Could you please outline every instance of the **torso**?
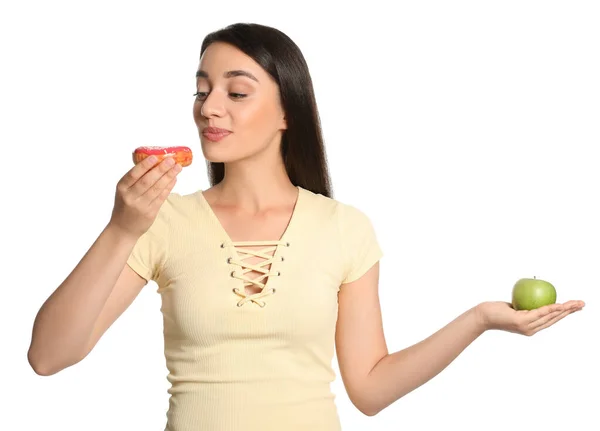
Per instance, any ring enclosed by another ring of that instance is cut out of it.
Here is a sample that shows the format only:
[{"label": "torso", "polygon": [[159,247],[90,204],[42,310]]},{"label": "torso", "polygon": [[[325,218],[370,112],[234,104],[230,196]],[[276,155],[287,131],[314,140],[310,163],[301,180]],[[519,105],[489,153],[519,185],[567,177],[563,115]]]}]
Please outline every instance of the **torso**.
[{"label": "torso", "polygon": [[[140,275],[144,274],[156,282],[161,299],[165,355],[170,393],[167,429],[193,429],[199,423],[212,430],[341,430],[331,385],[337,377],[332,367],[340,287],[357,253],[348,253],[358,242],[357,229],[363,229],[357,216],[349,217],[353,208],[299,187],[298,201],[292,214],[292,191],[275,212],[258,217],[246,217],[215,204],[213,212],[208,202],[220,202],[207,191],[208,201],[200,191],[185,195],[171,193],[147,234],[137,243],[129,261]],[[281,273],[268,279],[265,297],[260,292],[242,297],[244,282],[236,277],[245,267],[227,262],[236,255],[233,247],[245,240],[275,242],[278,247],[271,270]]]}]

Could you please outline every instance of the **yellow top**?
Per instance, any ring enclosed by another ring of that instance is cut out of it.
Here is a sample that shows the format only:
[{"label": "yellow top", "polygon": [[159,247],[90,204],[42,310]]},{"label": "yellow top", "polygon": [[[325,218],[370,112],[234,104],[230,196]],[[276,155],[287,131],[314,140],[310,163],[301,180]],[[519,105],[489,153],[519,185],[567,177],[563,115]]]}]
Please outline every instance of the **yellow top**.
[{"label": "yellow top", "polygon": [[[340,423],[330,384],[336,377],[332,368],[337,312],[337,294],[342,284],[357,280],[383,256],[369,218],[356,208],[297,186],[298,196],[292,217],[284,234],[278,241],[233,243],[200,190],[189,195],[171,194],[162,206],[153,225],[138,241],[127,263],[135,271],[147,280],[156,281],[162,301],[166,365],[169,371],[167,378],[171,384],[166,431],[339,431]],[[257,277],[245,276],[253,270],[264,274]]]}]

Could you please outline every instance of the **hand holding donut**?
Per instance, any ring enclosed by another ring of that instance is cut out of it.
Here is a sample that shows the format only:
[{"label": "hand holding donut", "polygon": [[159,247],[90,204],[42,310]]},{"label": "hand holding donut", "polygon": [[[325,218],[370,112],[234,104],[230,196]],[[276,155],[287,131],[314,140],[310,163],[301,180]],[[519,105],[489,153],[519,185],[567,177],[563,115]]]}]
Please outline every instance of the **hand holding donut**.
[{"label": "hand holding donut", "polygon": [[176,183],[176,177],[183,167],[191,165],[192,155],[189,147],[139,147],[133,153],[134,166],[120,179],[116,187],[115,202],[109,225],[117,229],[123,234],[138,238],[146,232],[153,223],[162,205],[169,195]]}]

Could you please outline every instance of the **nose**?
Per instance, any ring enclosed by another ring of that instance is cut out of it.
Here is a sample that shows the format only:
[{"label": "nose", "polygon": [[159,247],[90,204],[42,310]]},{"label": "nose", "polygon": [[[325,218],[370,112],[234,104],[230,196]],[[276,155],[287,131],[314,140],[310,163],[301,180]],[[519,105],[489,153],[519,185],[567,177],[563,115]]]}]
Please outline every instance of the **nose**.
[{"label": "nose", "polygon": [[200,114],[204,117],[208,119],[214,117],[220,117],[224,115],[225,110],[223,100],[219,96],[218,91],[211,91],[208,95],[205,100],[201,102]]}]

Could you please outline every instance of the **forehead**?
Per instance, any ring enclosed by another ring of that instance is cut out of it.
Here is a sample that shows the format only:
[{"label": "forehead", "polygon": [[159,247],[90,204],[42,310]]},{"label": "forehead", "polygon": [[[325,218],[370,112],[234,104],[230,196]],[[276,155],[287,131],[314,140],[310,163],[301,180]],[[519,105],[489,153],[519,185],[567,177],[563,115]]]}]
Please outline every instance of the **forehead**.
[{"label": "forehead", "polygon": [[210,80],[214,80],[221,79],[225,73],[234,70],[244,70],[249,72],[260,81],[263,81],[267,75],[260,65],[250,57],[234,46],[220,42],[215,42],[208,46],[201,58],[198,70],[206,73]]}]

